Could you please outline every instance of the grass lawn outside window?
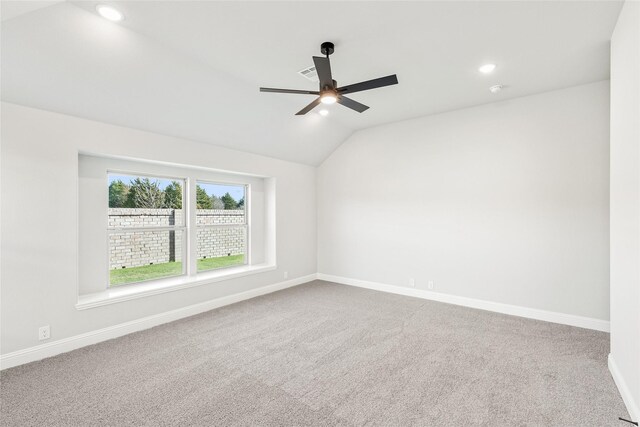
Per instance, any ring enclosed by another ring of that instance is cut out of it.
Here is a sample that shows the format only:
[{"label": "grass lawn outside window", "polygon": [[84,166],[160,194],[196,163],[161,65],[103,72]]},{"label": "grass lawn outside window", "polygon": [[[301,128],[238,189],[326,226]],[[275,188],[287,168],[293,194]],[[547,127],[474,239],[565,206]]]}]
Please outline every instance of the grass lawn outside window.
[{"label": "grass lawn outside window", "polygon": [[[110,287],[175,276],[182,274],[182,262],[168,262],[165,263],[119,269],[114,269],[110,270]],[[197,261],[197,268],[198,272],[240,265],[244,265],[244,254],[219,257],[199,259]]]}]

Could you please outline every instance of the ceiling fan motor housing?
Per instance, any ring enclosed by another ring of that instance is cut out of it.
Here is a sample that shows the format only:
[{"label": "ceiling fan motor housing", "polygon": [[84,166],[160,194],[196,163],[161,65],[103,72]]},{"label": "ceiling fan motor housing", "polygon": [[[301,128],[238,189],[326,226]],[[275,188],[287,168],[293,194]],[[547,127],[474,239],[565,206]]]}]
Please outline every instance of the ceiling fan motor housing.
[{"label": "ceiling fan motor housing", "polygon": [[333,85],[331,86],[327,85],[323,86],[320,86],[320,92],[328,92],[326,91],[332,92],[336,92],[335,89],[337,88],[337,84],[336,80],[332,80]]}]

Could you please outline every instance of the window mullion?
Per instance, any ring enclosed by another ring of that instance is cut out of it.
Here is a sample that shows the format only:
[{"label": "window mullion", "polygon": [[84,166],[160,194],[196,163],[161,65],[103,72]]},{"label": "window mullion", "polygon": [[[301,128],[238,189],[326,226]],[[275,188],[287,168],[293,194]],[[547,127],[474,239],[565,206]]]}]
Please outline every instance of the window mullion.
[{"label": "window mullion", "polygon": [[189,276],[195,276],[197,272],[197,210],[196,202],[197,198],[196,191],[196,179],[191,175],[187,180],[187,187],[188,191],[187,198],[187,219],[188,221],[187,226],[188,236],[187,267],[186,274]]},{"label": "window mullion", "polygon": [[250,215],[252,204],[250,186],[245,184],[245,192],[244,190],[245,198],[245,203],[244,207],[245,211],[244,223],[245,227],[245,257],[244,262],[246,266],[252,264],[252,251],[251,244],[252,246],[252,241],[250,233],[251,213]]}]

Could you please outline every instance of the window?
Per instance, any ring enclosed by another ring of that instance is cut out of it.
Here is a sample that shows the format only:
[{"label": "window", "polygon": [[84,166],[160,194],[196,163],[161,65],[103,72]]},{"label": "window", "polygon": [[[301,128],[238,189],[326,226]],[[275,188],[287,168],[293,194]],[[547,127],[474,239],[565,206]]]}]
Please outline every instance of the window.
[{"label": "window", "polygon": [[196,187],[197,265],[197,271],[204,271],[232,266],[243,265],[247,263],[247,245],[248,227],[246,201],[247,188],[243,185],[232,185],[201,181],[197,181]]},{"label": "window", "polygon": [[116,173],[108,173],[108,199],[109,287],[181,275],[185,273],[186,248],[185,243],[185,217],[183,207],[185,180],[178,178],[166,178]]},{"label": "window", "polygon": [[78,310],[188,287],[205,285],[276,269],[275,208],[275,178],[244,174],[187,165],[85,154],[78,154],[78,177]]},{"label": "window", "polygon": [[[247,264],[248,256],[247,185],[218,183],[205,181],[112,172],[108,172],[108,197],[109,287],[117,286],[189,274],[189,249],[186,236],[193,236],[191,229],[195,231],[195,273]],[[186,206],[185,190],[189,182],[195,182],[195,206]],[[187,212],[195,207],[195,227],[191,226]]]}]

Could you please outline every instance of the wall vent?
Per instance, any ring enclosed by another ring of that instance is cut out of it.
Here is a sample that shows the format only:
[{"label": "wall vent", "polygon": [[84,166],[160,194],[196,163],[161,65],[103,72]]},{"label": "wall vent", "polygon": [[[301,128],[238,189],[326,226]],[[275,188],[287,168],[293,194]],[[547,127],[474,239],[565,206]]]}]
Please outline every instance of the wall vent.
[{"label": "wall vent", "polygon": [[299,71],[298,73],[307,79],[314,82],[319,82],[319,81],[315,66],[310,66],[312,67],[309,67]]}]

